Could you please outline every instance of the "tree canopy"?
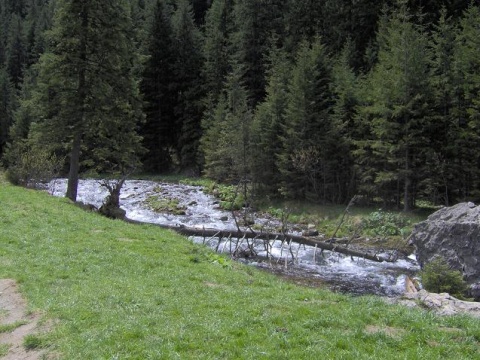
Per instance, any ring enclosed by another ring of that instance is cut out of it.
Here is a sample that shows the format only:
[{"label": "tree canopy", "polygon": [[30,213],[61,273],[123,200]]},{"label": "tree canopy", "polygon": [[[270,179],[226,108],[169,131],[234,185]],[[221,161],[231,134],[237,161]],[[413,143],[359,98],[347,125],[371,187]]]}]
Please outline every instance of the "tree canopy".
[{"label": "tree canopy", "polygon": [[480,52],[479,35],[480,7],[474,3],[454,0],[341,1],[273,0],[26,0],[20,1],[0,0],[0,154],[6,167],[15,164],[15,155],[36,146],[67,160],[62,174],[70,176],[68,196],[75,200],[77,178],[87,171],[123,173],[135,170],[147,172],[182,172],[192,175],[202,174],[224,182],[248,181],[260,196],[299,198],[326,203],[346,203],[357,193],[369,201],[410,211],[420,199],[446,205],[463,200],[477,200],[480,195],[480,152],[476,150],[480,131]]}]

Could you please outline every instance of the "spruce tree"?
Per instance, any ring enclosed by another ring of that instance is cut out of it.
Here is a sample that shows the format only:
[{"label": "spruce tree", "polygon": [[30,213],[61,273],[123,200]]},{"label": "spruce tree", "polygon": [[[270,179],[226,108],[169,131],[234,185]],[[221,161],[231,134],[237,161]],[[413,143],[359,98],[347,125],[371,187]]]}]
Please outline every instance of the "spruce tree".
[{"label": "spruce tree", "polygon": [[479,195],[478,187],[480,183],[480,173],[478,170],[478,162],[480,158],[480,153],[476,150],[480,135],[480,30],[478,26],[480,19],[480,7],[471,5],[465,12],[460,21],[460,29],[456,39],[457,45],[455,51],[455,64],[461,83],[460,87],[462,95],[458,104],[456,117],[459,119],[459,150],[458,157],[463,170],[460,176],[461,199],[465,200],[474,198]]},{"label": "spruce tree", "polygon": [[9,129],[12,123],[15,97],[15,90],[13,85],[11,82],[7,72],[4,67],[0,67],[0,159],[8,140],[9,140]]},{"label": "spruce tree", "polygon": [[461,164],[465,161],[462,155],[466,151],[462,144],[461,127],[461,118],[465,119],[465,113],[461,106],[463,102],[462,79],[456,68],[455,61],[457,28],[451,18],[447,17],[447,11],[443,7],[438,24],[434,26],[430,44],[432,56],[430,67],[430,78],[434,99],[434,108],[431,132],[431,145],[428,152],[425,167],[428,174],[425,184],[428,188],[429,198],[435,203],[441,203],[448,206],[459,197],[460,183],[458,179],[462,178],[465,170]]},{"label": "spruce tree", "polygon": [[177,95],[175,105],[177,153],[181,170],[194,174],[198,174],[200,169],[198,165],[199,159],[198,151],[201,134],[202,101],[204,94],[203,81],[201,71],[203,65],[201,33],[195,25],[191,6],[187,0],[179,0],[177,9],[174,14],[173,19],[175,58],[173,73],[175,77],[173,89]]},{"label": "spruce tree", "polygon": [[17,15],[12,15],[11,20],[10,18],[9,34],[7,41],[6,54],[6,61],[7,71],[12,82],[17,89],[19,89],[23,78],[23,72],[27,62],[27,55],[26,40],[24,34],[23,20]]},{"label": "spruce tree", "polygon": [[[372,138],[368,141],[362,140],[357,143],[364,152],[361,156],[370,156],[368,160],[375,169],[366,169],[365,159],[357,159],[364,169],[363,181],[375,188],[387,204],[399,206],[403,202],[403,209],[408,212],[415,204],[415,195],[418,183],[422,180],[420,170],[425,158],[425,152],[428,147],[426,128],[431,120],[428,116],[431,100],[428,78],[428,61],[427,40],[423,29],[413,22],[404,1],[400,0],[398,9],[382,19],[377,40],[379,44],[378,63],[371,73],[369,82],[370,90],[370,102],[362,106],[361,115],[364,121],[369,121],[368,125]],[[375,166],[372,161],[377,161]]]},{"label": "spruce tree", "polygon": [[282,150],[278,158],[278,166],[282,176],[283,188],[282,190],[287,197],[308,198],[325,202],[330,200],[330,191],[334,182],[334,170],[332,166],[332,152],[336,139],[333,133],[332,118],[333,95],[331,91],[332,75],[330,60],[324,47],[318,38],[314,43],[304,42],[300,47],[292,73],[289,87],[285,120],[285,125],[282,138]]},{"label": "spruce tree", "polygon": [[250,172],[249,167],[251,154],[249,150],[250,140],[250,133],[252,114],[248,104],[248,93],[242,83],[241,77],[243,73],[240,65],[235,65],[232,72],[228,77],[224,94],[221,96],[213,115],[213,119],[209,128],[205,130],[205,134],[202,140],[202,147],[205,157],[205,171],[206,175],[220,181],[233,182],[245,181],[250,180]]},{"label": "spruce tree", "polygon": [[287,103],[288,95],[287,97],[288,88],[291,72],[291,62],[287,59],[287,55],[283,49],[277,49],[273,46],[268,57],[269,61],[268,82],[266,90],[267,95],[264,101],[257,106],[252,123],[250,140],[251,144],[251,164],[250,164],[253,183],[257,186],[259,192],[269,194],[278,195],[278,190],[280,186],[279,172],[276,160],[282,149],[280,136],[284,127]]},{"label": "spruce tree", "polygon": [[146,120],[140,130],[143,137],[143,145],[149,151],[145,155],[144,166],[147,171],[162,172],[170,170],[173,164],[172,154],[176,147],[176,139],[177,133],[174,109],[176,98],[172,88],[174,80],[174,60],[173,35],[169,15],[162,2],[157,0],[147,42],[148,59],[145,65],[141,85],[141,89],[145,103]]},{"label": "spruce tree", "polygon": [[89,155],[89,165],[102,172],[125,172],[136,166],[138,161],[137,154],[141,150],[140,139],[136,132],[137,123],[142,117],[137,84],[131,70],[136,60],[135,50],[131,38],[131,25],[125,1],[75,0],[62,0],[57,2],[57,8],[53,30],[50,34],[52,45],[50,51],[42,55],[39,62],[39,74],[36,92],[37,106],[42,107],[42,122],[35,127],[45,141],[55,144],[60,148],[65,146],[69,153],[69,170],[67,192],[66,196],[72,200],[76,200],[80,168],[84,159],[82,152]]}]

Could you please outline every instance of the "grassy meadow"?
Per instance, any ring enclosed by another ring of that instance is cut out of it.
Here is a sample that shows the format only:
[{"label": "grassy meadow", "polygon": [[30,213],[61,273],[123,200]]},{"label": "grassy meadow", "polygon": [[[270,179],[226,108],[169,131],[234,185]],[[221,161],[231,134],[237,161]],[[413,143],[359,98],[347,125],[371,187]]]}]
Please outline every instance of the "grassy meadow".
[{"label": "grassy meadow", "polygon": [[31,312],[41,312],[44,321],[52,323],[50,332],[29,339],[29,346],[43,347],[60,359],[357,359],[480,359],[480,321],[466,317],[440,317],[426,311],[387,304],[378,297],[354,297],[332,293],[326,290],[301,287],[281,280],[270,274],[226,259],[172,232],[149,225],[135,225],[107,219],[80,209],[65,199],[52,197],[45,193],[12,186],[2,181],[0,187],[0,277],[17,280]]}]

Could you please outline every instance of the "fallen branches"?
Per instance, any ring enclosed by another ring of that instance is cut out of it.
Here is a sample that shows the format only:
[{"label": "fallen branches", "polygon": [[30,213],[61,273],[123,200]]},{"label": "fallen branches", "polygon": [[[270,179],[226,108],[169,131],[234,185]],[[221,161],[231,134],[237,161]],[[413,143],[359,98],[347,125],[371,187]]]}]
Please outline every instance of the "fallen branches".
[{"label": "fallen branches", "polygon": [[[198,228],[194,228],[190,227],[153,224],[160,227],[173,230],[180,234],[187,236],[212,237],[225,238],[241,238],[247,240],[251,239],[255,240],[274,241],[284,241],[288,243],[292,242],[300,244],[307,245],[318,248],[322,250],[327,250],[347,255],[361,258],[377,262],[395,262],[391,260],[378,255],[351,249],[334,243],[330,243],[299,235],[277,233],[275,232],[256,232],[252,230],[243,230],[239,229],[235,230],[225,230]],[[139,223],[138,221],[127,219],[128,222]]]}]

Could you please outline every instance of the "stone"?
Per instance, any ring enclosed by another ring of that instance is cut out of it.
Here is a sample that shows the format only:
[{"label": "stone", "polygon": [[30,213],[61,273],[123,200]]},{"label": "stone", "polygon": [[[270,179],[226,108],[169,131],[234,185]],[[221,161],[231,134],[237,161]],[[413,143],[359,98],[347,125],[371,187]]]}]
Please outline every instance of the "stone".
[{"label": "stone", "polygon": [[404,294],[404,298],[398,302],[410,307],[409,301],[416,301],[421,303],[422,307],[424,307],[434,311],[440,315],[446,315],[465,314],[480,318],[480,303],[474,302],[462,301],[446,293],[437,294],[435,293],[430,293],[423,289],[414,293],[408,293]]},{"label": "stone", "polygon": [[[452,269],[456,269],[462,271],[465,280],[471,285],[480,283],[480,207],[470,202],[468,203],[460,203],[454,206],[442,208],[429,216],[426,220],[416,225],[410,238],[410,242],[415,248],[415,254],[418,262],[421,267],[433,260],[435,257],[442,256],[447,262]],[[476,288],[477,298],[479,298],[480,289]]]}]

